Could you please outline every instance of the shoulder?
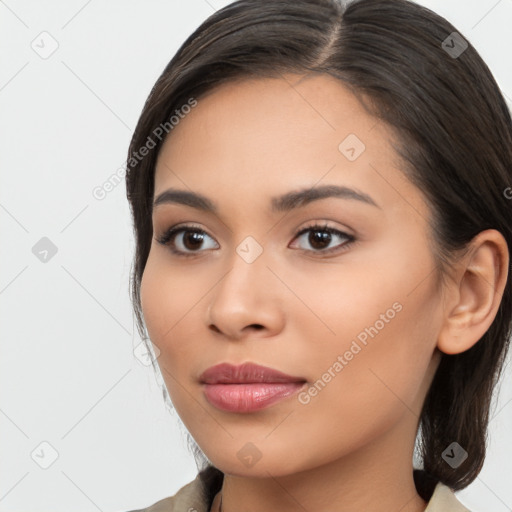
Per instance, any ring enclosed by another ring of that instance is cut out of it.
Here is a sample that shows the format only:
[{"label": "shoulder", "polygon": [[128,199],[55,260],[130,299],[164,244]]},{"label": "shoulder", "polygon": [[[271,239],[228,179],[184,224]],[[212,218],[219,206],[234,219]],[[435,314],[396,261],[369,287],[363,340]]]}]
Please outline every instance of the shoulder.
[{"label": "shoulder", "polygon": [[435,488],[434,492],[424,512],[472,512],[458,501],[453,491],[447,486],[441,483],[438,483]]},{"label": "shoulder", "polygon": [[209,512],[207,503],[203,491],[203,484],[199,473],[194,480],[181,487],[174,495],[158,501],[146,508],[129,511],[130,512]]}]

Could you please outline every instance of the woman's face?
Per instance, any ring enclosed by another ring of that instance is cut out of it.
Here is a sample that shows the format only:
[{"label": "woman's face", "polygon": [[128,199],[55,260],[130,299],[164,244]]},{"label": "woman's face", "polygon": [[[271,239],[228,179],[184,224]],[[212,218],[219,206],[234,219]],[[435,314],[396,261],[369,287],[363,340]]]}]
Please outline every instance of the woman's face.
[{"label": "woman's face", "polygon": [[[436,285],[436,267],[428,237],[429,211],[420,191],[404,177],[391,144],[391,130],[369,115],[342,83],[326,75],[306,76],[288,75],[283,79],[246,80],[221,86],[203,98],[180,119],[163,146],[156,166],[154,199],[170,189],[205,196],[215,207],[215,212],[174,201],[161,201],[153,210],[153,239],[141,286],[143,313],[151,340],[160,350],[158,361],[171,398],[182,421],[208,458],[224,472],[242,475],[286,475],[364,453],[380,456],[411,455],[421,406],[438,361],[434,354],[441,323],[441,293]],[[239,364],[250,361],[303,379],[306,384],[289,396],[258,410],[225,410],[208,401],[200,376],[207,368],[222,363]],[[297,191],[318,192],[316,199],[298,202],[275,199]],[[157,242],[174,226],[202,231],[202,236],[179,230],[167,245]],[[327,186],[340,187],[338,195],[324,195]]]}]

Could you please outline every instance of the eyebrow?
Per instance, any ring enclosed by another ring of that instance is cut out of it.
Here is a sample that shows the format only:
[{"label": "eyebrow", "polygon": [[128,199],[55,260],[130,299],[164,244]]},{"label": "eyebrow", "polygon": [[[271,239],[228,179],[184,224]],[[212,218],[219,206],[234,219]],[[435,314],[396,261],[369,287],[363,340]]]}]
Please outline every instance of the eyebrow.
[{"label": "eyebrow", "polygon": [[[312,202],[322,199],[333,197],[359,201],[380,208],[380,206],[367,194],[349,187],[333,185],[322,186],[294,191],[289,192],[283,195],[271,198],[271,209],[275,212],[286,212],[296,208],[303,207]],[[194,192],[170,188],[159,194],[155,199],[153,203],[153,208],[163,204],[180,204],[192,207],[203,211],[218,214],[218,209],[217,205],[204,195]]]}]

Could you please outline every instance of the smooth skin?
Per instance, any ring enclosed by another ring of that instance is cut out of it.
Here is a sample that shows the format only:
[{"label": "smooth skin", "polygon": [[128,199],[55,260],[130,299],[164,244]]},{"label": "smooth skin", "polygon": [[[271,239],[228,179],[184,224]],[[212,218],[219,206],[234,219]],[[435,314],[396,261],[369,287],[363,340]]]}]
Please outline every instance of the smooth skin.
[{"label": "smooth skin", "polygon": [[[420,512],[427,506],[414,489],[412,455],[421,408],[443,351],[451,354],[466,351],[479,340],[494,320],[506,281],[509,251],[501,234],[493,229],[480,233],[452,269],[450,278],[440,282],[429,229],[430,211],[421,192],[405,176],[391,142],[392,130],[367,112],[343,83],[327,75],[287,75],[280,78],[246,79],[223,85],[198,100],[198,104],[174,129],[162,147],[156,166],[154,197],[171,188],[203,194],[219,207],[216,215],[182,204],[162,203],[153,210],[154,237],[141,284],[142,307],[149,335],[161,352],[158,361],[173,404],[186,427],[211,462],[226,474],[222,490],[224,512],[313,511]],[[207,367],[223,362],[238,364],[249,361],[305,378],[312,387],[350,347],[359,334],[375,324],[397,302],[402,307],[306,405],[295,395],[255,413],[234,413],[217,410],[205,398],[198,378]],[[349,197],[326,197],[286,212],[271,210],[271,197],[330,184],[347,187],[371,197],[375,205]],[[173,242],[180,255],[157,241],[171,226],[191,225],[204,231],[203,239],[193,240],[188,232],[179,232]],[[237,253],[237,247],[250,235],[264,251],[250,264]],[[338,146],[352,133],[365,145],[366,149],[352,162]],[[325,224],[356,239],[336,233],[320,244],[317,230],[294,237],[300,229]],[[240,456],[249,442],[262,457],[249,467]],[[211,510],[218,511],[220,492]]]}]

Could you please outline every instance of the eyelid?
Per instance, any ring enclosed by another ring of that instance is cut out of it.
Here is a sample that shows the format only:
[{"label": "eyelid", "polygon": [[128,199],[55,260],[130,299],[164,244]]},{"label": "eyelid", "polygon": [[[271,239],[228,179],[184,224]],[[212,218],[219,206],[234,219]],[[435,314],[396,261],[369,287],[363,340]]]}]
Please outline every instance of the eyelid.
[{"label": "eyelid", "polygon": [[303,249],[298,249],[303,252],[316,254],[320,255],[320,257],[333,254],[335,255],[340,253],[347,249],[352,243],[356,241],[356,237],[353,235],[336,227],[329,225],[327,221],[311,221],[310,224],[298,229],[295,233],[292,242],[309,231],[321,231],[330,233],[342,237],[347,238],[345,242],[329,249],[319,250],[315,251]]},{"label": "eyelid", "polygon": [[[198,225],[196,225],[193,223],[179,223],[172,226],[164,230],[159,236],[155,236],[156,241],[161,244],[169,246],[173,250],[171,247],[169,242],[175,238],[179,233],[184,232],[196,232],[205,234],[213,240],[216,239],[211,235],[204,229]],[[183,253],[175,250],[176,253],[181,254],[194,254],[192,253]],[[204,251],[196,251],[196,253],[202,252]]]},{"label": "eyelid", "polygon": [[315,219],[308,222],[305,226],[298,228],[295,232],[293,236],[295,237],[307,230],[315,228],[330,231],[336,232],[344,235],[348,237],[354,237],[355,239],[355,234],[352,229],[347,226],[338,227],[329,223],[332,221],[321,219],[317,220]]}]

